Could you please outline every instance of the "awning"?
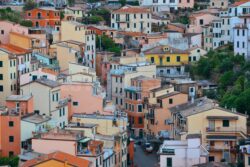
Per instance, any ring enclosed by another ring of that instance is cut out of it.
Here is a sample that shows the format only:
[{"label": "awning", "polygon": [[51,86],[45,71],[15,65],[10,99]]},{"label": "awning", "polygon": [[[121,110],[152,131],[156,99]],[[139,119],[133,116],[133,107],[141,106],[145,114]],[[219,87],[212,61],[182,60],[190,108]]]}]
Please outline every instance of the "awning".
[{"label": "awning", "polygon": [[82,143],[85,143],[91,140],[90,138],[83,138],[85,139],[82,139],[78,142]]},{"label": "awning", "polygon": [[207,119],[212,120],[238,120],[238,116],[207,116]]},{"label": "awning", "polygon": [[235,140],[238,138],[236,136],[232,136],[220,135],[208,135],[206,136],[207,140],[228,140],[226,141],[231,140]]}]

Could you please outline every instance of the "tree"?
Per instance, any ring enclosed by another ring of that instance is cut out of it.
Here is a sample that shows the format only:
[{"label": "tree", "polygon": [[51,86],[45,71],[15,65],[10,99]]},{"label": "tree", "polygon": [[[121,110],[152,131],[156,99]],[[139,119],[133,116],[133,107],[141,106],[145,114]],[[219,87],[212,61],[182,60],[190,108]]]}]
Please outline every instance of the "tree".
[{"label": "tree", "polygon": [[97,24],[101,22],[101,21],[105,21],[104,20],[101,16],[91,16],[87,18],[87,22],[90,24]]},{"label": "tree", "polygon": [[19,157],[15,156],[11,157],[0,157],[0,166],[6,166],[4,165],[14,167],[18,167],[19,159]]},{"label": "tree", "polygon": [[70,6],[74,6],[75,2],[75,0],[68,0],[68,5]]},{"label": "tree", "polygon": [[127,2],[125,1],[127,0],[119,0],[119,4],[120,2],[121,6],[125,6]]},{"label": "tree", "polygon": [[20,25],[27,27],[32,27],[33,25],[32,21],[28,20],[22,20],[20,23]]},{"label": "tree", "polygon": [[25,11],[31,10],[37,7],[37,3],[32,0],[28,0],[25,4],[23,8],[24,12]]}]

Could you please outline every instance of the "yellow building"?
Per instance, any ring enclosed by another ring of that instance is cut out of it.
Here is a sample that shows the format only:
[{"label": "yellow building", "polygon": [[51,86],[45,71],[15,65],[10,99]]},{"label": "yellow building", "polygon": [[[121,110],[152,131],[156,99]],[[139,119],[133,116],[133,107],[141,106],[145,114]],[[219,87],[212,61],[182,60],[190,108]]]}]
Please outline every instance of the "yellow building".
[{"label": "yellow building", "polygon": [[72,41],[72,40],[76,41],[85,45],[84,54],[84,62],[86,66],[93,68],[95,68],[96,64],[96,60],[95,62],[96,57],[95,34],[93,30],[89,30],[86,25],[84,25],[80,23],[72,21],[62,21],[61,24],[61,41]]},{"label": "yellow building", "polygon": [[[178,107],[171,108],[171,112],[176,113],[172,115],[173,119],[173,125],[180,124],[176,127],[174,127],[176,133],[178,128],[181,138],[185,138],[187,134],[192,134],[196,133],[201,134],[202,145],[209,151],[209,156],[208,161],[212,161],[219,162],[222,160],[235,163],[236,161],[237,153],[236,146],[239,139],[243,139],[247,138],[247,116],[233,111],[227,110],[223,108],[218,107],[216,103],[212,100],[205,98],[200,98],[195,101],[191,104],[187,103],[183,105],[179,105]],[[179,120],[174,119],[178,117]]]},{"label": "yellow building", "polygon": [[157,73],[159,76],[174,75],[181,75],[185,73],[185,67],[183,67],[189,63],[189,52],[185,50],[182,50],[174,48],[170,46],[164,45],[160,45],[162,46],[158,46],[148,49],[144,50],[143,52],[149,62],[154,63],[156,64],[157,68]]}]

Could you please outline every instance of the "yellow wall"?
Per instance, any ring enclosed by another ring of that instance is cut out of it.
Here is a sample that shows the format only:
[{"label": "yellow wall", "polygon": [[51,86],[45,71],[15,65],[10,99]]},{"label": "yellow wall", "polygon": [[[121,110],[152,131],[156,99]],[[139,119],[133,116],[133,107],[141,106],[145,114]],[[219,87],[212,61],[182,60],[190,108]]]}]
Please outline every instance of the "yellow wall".
[{"label": "yellow wall", "polygon": [[31,43],[31,38],[26,37],[18,35],[14,33],[10,33],[9,37],[10,39],[10,44],[26,49],[30,49],[32,48]]},{"label": "yellow wall", "polygon": [[[166,54],[162,55],[156,54],[148,54],[147,56],[146,54],[147,61],[151,62],[151,58],[154,57],[154,63],[158,66],[179,66],[184,64],[188,64],[188,60],[189,54]],[[180,56],[180,62],[177,62],[177,56]],[[167,62],[167,57],[170,57],[170,62]],[[162,64],[160,64],[160,57],[162,57]]]}]

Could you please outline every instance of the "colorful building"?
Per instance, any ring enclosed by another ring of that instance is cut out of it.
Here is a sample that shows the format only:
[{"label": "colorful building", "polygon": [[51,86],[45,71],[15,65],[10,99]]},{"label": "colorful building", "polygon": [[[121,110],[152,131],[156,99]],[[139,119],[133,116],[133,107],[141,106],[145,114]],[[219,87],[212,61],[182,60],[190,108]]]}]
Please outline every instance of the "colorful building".
[{"label": "colorful building", "polygon": [[20,154],[21,152],[21,142],[20,138],[21,136],[20,121],[21,117],[20,117],[18,112],[14,109],[10,109],[6,110],[4,107],[0,112],[0,156],[3,157],[16,156]]},{"label": "colorful building", "polygon": [[29,10],[25,12],[25,19],[28,20],[32,21],[34,27],[55,28],[56,26],[60,26],[60,11],[53,8],[34,8],[36,9]]}]

